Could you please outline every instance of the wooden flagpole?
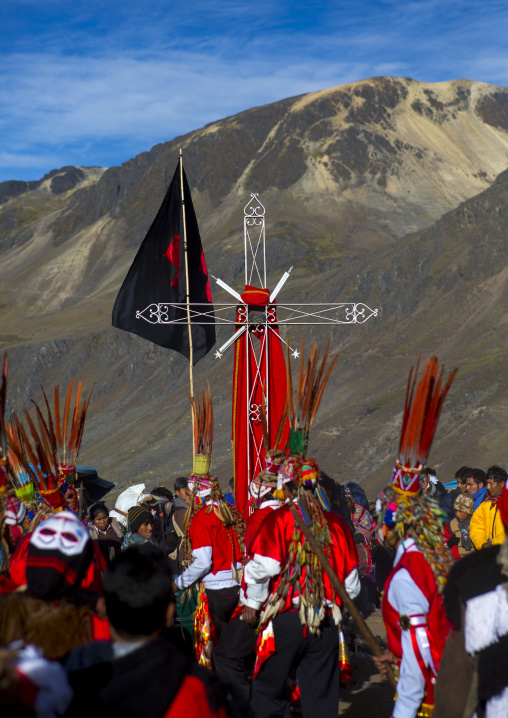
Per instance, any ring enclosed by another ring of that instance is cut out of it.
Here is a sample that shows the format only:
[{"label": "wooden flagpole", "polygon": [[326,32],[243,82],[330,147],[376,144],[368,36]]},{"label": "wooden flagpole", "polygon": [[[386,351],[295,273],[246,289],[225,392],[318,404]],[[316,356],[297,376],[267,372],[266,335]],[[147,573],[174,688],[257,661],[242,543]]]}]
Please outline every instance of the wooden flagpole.
[{"label": "wooden flagpole", "polygon": [[[185,272],[186,280],[186,299],[187,321],[189,340],[189,367],[190,389],[190,396],[194,399],[193,382],[193,345],[190,312],[190,296],[189,281],[188,260],[187,243],[186,220],[183,175],[183,166],[182,149],[180,148],[179,162],[180,166],[181,197],[184,241]],[[194,412],[191,410],[192,422],[193,438],[192,447],[194,440]]]},{"label": "wooden flagpole", "polygon": [[[345,588],[339,579],[316,540],[311,530],[301,518],[293,502],[291,500],[288,505],[294,517],[296,525],[301,529],[312,549],[328,576],[332,584],[360,630],[367,644],[373,655],[380,656],[383,652],[369,627],[347,593]],[[387,673],[387,678],[394,689],[396,689],[396,680],[391,665],[385,662]]]}]

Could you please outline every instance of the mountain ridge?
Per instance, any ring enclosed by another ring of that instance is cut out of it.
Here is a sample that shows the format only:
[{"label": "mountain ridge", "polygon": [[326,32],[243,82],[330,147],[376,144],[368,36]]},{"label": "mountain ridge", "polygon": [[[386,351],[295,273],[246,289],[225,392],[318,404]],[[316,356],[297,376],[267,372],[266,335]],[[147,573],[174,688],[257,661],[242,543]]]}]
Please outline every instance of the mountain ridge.
[{"label": "mountain ridge", "polygon": [[[379,317],[359,326],[326,330],[308,327],[292,333],[291,342],[332,339],[332,350],[341,354],[311,437],[311,449],[330,476],[358,478],[372,491],[386,482],[395,456],[407,371],[420,352],[437,354],[448,366],[460,366],[436,438],[436,463],[447,473],[461,464],[503,460],[495,420],[505,420],[508,404],[504,383],[506,334],[506,197],[508,190],[508,90],[463,80],[435,85],[402,78],[374,78],[248,110],[157,146],[117,167],[103,171],[89,183],[58,194],[30,189],[0,205],[2,345],[11,355],[10,404],[19,409],[38,396],[40,382],[49,387],[76,375],[95,386],[81,460],[96,465],[121,487],[145,478],[150,485],[185,471],[191,460],[190,415],[185,389],[189,370],[184,359],[110,327],[112,303],[135,253],[158,208],[176,165],[181,145],[210,271],[241,291],[243,266],[242,211],[253,188],[267,209],[267,250],[270,287],[292,263],[295,267],[284,291],[284,301],[362,301],[379,310]],[[229,435],[231,403],[230,356],[217,363],[209,354],[196,368],[197,382],[211,381],[217,422],[214,466],[226,481],[232,468]],[[228,301],[212,284],[215,301]]]}]

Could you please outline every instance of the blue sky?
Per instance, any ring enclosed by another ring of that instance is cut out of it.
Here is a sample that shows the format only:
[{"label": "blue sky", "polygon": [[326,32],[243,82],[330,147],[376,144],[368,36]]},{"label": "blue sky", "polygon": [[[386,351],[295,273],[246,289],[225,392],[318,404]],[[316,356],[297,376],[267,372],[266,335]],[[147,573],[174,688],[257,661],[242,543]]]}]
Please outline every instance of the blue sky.
[{"label": "blue sky", "polygon": [[259,0],[255,3],[236,1],[162,0],[2,0],[0,7],[0,179],[37,179],[52,169],[67,165],[117,165],[159,143],[240,111],[303,93],[381,75],[404,76],[431,83],[462,78],[508,86],[508,3],[504,0],[427,0],[343,1]]}]

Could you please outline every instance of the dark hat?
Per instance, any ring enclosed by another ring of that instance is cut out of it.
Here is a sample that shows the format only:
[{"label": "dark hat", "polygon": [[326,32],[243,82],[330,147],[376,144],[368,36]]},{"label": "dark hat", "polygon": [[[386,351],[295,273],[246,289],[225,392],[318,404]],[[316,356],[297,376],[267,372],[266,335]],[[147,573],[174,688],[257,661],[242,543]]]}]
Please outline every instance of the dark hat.
[{"label": "dark hat", "polygon": [[165,499],[168,501],[173,501],[173,494],[170,490],[165,487],[156,487],[151,491],[151,495],[154,496],[158,499]]},{"label": "dark hat", "polygon": [[128,521],[131,532],[135,533],[143,523],[148,522],[154,522],[153,516],[150,510],[146,506],[138,505],[133,507],[128,510]]}]

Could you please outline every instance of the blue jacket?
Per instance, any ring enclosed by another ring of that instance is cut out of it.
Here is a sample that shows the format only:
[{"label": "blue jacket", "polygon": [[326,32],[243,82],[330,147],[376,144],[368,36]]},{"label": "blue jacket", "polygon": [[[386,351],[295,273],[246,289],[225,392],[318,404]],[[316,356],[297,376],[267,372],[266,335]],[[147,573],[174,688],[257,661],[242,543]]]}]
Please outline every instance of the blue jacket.
[{"label": "blue jacket", "polygon": [[122,551],[133,545],[140,545],[148,542],[157,547],[156,541],[152,538],[148,539],[144,538],[135,532],[127,532],[124,537],[123,543],[121,547]]}]

